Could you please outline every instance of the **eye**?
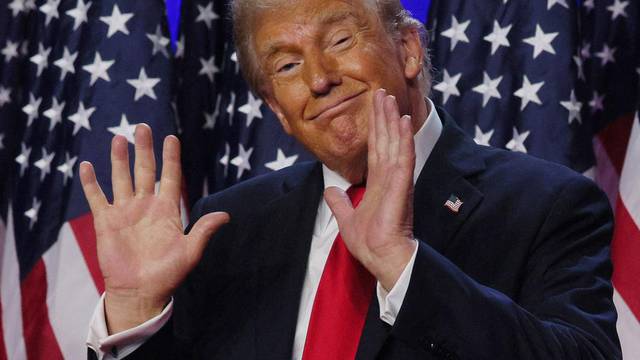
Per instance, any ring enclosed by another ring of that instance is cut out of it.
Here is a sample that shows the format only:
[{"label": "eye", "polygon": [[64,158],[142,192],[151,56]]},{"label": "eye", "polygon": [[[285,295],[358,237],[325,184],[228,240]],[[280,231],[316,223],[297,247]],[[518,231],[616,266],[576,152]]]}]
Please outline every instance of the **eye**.
[{"label": "eye", "polygon": [[343,35],[339,37],[338,36],[338,40],[334,42],[333,46],[336,47],[338,47],[347,43],[351,40],[352,37],[347,35]]},{"label": "eye", "polygon": [[277,71],[278,73],[282,73],[287,72],[291,70],[296,66],[299,65],[296,63],[286,63],[285,65],[278,67]]}]

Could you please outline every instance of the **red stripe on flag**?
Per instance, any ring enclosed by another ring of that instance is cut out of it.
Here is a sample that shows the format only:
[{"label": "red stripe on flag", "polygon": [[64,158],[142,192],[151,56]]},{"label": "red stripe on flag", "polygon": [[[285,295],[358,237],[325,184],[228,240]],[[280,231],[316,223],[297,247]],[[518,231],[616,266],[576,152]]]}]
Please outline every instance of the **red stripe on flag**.
[{"label": "red stripe on flag", "polygon": [[28,359],[63,359],[63,355],[55,337],[49,318],[46,300],[47,292],[47,286],[46,271],[44,263],[41,258],[35,265],[27,277],[21,283],[21,299],[23,322],[23,331]]},{"label": "red stripe on flag", "polygon": [[640,261],[637,260],[640,253],[640,230],[632,218],[624,205],[623,201],[619,198],[617,202],[616,215],[616,223],[613,242],[612,243],[612,259],[614,266],[613,279],[613,283],[617,290],[625,301],[638,320],[640,321],[640,281]]},{"label": "red stripe on flag", "polygon": [[2,315],[2,304],[0,301],[0,360],[4,360],[8,358],[7,355],[6,348],[4,340],[3,326]]},{"label": "red stripe on flag", "polygon": [[615,167],[619,175],[622,171],[623,166],[625,159],[626,151],[633,123],[634,114],[627,114],[609,124],[606,128],[599,132],[598,137],[606,150],[612,163]]},{"label": "red stripe on flag", "polygon": [[99,293],[102,294],[105,288],[102,274],[100,270],[97,256],[96,237],[92,216],[89,212],[89,214],[73,219],[69,223],[84,257],[85,261]]}]

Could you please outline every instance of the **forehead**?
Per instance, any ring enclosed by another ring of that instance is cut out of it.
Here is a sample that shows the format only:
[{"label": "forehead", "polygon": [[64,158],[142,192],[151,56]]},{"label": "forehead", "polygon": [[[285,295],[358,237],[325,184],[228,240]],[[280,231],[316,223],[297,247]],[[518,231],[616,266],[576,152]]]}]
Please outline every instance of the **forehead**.
[{"label": "forehead", "polygon": [[350,21],[360,24],[367,23],[373,13],[366,4],[369,0],[303,0],[301,1],[285,1],[286,6],[272,7],[258,12],[254,22],[253,30],[257,48],[259,52],[274,47],[271,45],[298,38],[306,38],[315,36],[325,27]]}]

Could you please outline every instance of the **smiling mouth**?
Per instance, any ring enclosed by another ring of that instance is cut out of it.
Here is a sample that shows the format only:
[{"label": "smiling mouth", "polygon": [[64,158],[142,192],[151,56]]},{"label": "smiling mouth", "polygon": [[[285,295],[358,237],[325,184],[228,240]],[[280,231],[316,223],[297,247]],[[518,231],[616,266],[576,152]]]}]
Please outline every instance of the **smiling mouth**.
[{"label": "smiling mouth", "polygon": [[308,118],[308,120],[315,120],[323,118],[331,117],[339,114],[346,110],[355,100],[359,96],[366,92],[366,90],[364,90],[354,94],[341,98],[336,101],[324,106],[316,113]]}]

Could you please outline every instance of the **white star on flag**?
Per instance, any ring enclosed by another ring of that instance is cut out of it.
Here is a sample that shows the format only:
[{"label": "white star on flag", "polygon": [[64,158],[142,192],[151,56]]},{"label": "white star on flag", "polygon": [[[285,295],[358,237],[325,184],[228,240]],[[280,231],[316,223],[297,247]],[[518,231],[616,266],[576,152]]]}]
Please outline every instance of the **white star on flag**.
[{"label": "white star on flag", "polygon": [[57,99],[53,97],[53,103],[51,107],[43,113],[44,116],[50,119],[49,131],[52,131],[56,124],[62,122],[62,113],[65,106],[65,102],[59,103]]},{"label": "white star on flag", "polygon": [[475,132],[474,141],[479,145],[490,146],[490,141],[494,133],[494,128],[487,132],[485,134],[477,124],[475,127]]},{"label": "white star on flag", "polygon": [[160,25],[157,25],[156,29],[154,34],[146,34],[146,37],[152,42],[153,46],[152,52],[152,56],[156,54],[157,52],[161,52],[164,56],[168,58],[169,54],[166,46],[170,44],[170,39],[163,36],[162,30]]},{"label": "white star on flag", "polygon": [[593,96],[590,102],[589,101],[589,105],[591,108],[591,112],[593,113],[604,110],[604,103],[605,95],[601,95],[596,91],[594,91]]},{"label": "white star on flag", "polygon": [[606,44],[604,44],[603,49],[602,51],[595,54],[597,57],[601,59],[601,65],[604,66],[608,64],[609,63],[615,63],[615,53],[617,50],[617,48],[611,48]]},{"label": "white star on flag", "polygon": [[244,105],[237,109],[246,115],[247,122],[246,125],[248,129],[254,119],[254,118],[258,118],[262,119],[261,107],[263,103],[259,98],[253,96],[252,92],[248,92],[248,102]]},{"label": "white star on flag", "polygon": [[230,100],[228,105],[226,109],[226,111],[228,114],[229,124],[232,125],[233,123],[233,119],[235,112],[235,108],[236,96],[235,92],[232,91],[230,94]]},{"label": "white star on flag", "polygon": [[204,111],[205,123],[203,126],[203,129],[208,129],[213,130],[215,126],[219,113],[221,101],[221,94],[217,94],[216,106],[213,113],[210,114]]},{"label": "white star on flag", "polygon": [[497,50],[498,50],[500,46],[510,47],[510,43],[507,37],[513,25],[509,25],[505,27],[500,27],[499,21],[494,21],[493,32],[483,38],[485,40],[491,43],[492,49],[491,54],[494,55]]},{"label": "white star on flag", "polygon": [[586,80],[585,74],[584,71],[584,61],[581,56],[577,55],[572,57],[574,58],[573,59],[576,64],[578,71],[578,78],[582,80]]},{"label": "white star on flag", "polygon": [[457,87],[457,84],[461,77],[462,73],[457,74],[454,76],[452,78],[446,69],[444,71],[444,76],[443,81],[435,85],[433,88],[438,91],[442,92],[444,97],[443,104],[446,104],[448,100],[451,95],[457,96],[461,95]]},{"label": "white star on flag", "polygon": [[[216,122],[216,114],[214,110],[214,113],[209,113],[205,112],[203,113],[205,118],[205,123],[202,128],[205,129],[210,129],[210,130],[214,129]],[[218,98],[218,105],[220,100]]]},{"label": "white star on flag", "polygon": [[46,15],[45,22],[45,26],[48,26],[52,19],[53,18],[59,18],[59,15],[58,8],[61,0],[47,0],[47,2],[40,7],[40,11]]},{"label": "white star on flag", "polygon": [[51,161],[52,163],[54,156],[55,158],[55,153],[48,154],[46,150],[43,147],[42,152],[42,158],[35,162],[34,165],[35,166],[41,171],[40,181],[43,181],[47,174],[48,175],[51,171]]},{"label": "white star on flag", "polygon": [[143,66],[140,71],[138,79],[127,79],[126,81],[132,86],[136,89],[134,97],[134,101],[140,100],[139,99],[144,96],[147,96],[157,101],[157,98],[155,92],[153,89],[161,80],[160,78],[148,78]]},{"label": "white star on flag", "polygon": [[215,62],[215,56],[213,56],[206,60],[204,58],[200,58],[201,68],[199,72],[199,75],[205,75],[209,78],[210,82],[214,82],[214,75],[220,71],[218,67],[216,67]]},{"label": "white star on flag", "polygon": [[135,129],[138,124],[130,124],[125,114],[122,114],[119,126],[113,127],[108,127],[107,130],[115,135],[120,135],[126,138],[129,143],[135,144]]},{"label": "white star on flag", "polygon": [[560,103],[563,107],[569,111],[569,119],[568,121],[570,125],[575,119],[581,124],[581,115],[582,103],[577,100],[573,89],[571,92],[569,101],[561,101]]},{"label": "white star on flag", "polygon": [[31,152],[31,148],[26,146],[26,144],[22,143],[21,146],[21,153],[17,156],[15,160],[20,166],[20,176],[23,176],[28,166],[28,162]]},{"label": "white star on flag", "polygon": [[44,69],[48,67],[48,58],[52,48],[45,48],[41,42],[39,45],[39,49],[38,53],[31,57],[30,60],[33,63],[37,65],[37,76],[40,77]]},{"label": "white star on flag", "polygon": [[225,143],[225,151],[224,155],[220,158],[219,163],[223,165],[224,169],[224,175],[226,178],[228,171],[228,166],[230,162],[230,145],[227,143]]},{"label": "white star on flag", "polygon": [[54,62],[54,65],[61,69],[61,74],[60,81],[63,81],[68,73],[75,74],[75,68],[74,63],[78,55],[78,52],[71,54],[65,45],[63,52],[63,56],[59,59]]},{"label": "white star on flag", "polygon": [[544,51],[555,55],[556,53],[552,45],[551,44],[554,39],[558,36],[559,32],[551,33],[545,33],[542,29],[538,23],[536,26],[536,32],[534,36],[525,39],[522,41],[532,46],[533,46],[533,59],[535,59]]},{"label": "white star on flag", "polygon": [[10,88],[6,88],[2,86],[0,86],[0,107],[4,106],[6,104],[11,102],[11,90]]},{"label": "white star on flag", "polygon": [[8,8],[12,10],[12,16],[15,17],[21,12],[25,11],[26,7],[25,6],[25,1],[23,0],[13,0],[8,6]]},{"label": "white star on flag", "polygon": [[65,153],[65,162],[57,167],[56,169],[63,174],[63,184],[66,185],[68,181],[68,179],[73,178],[73,169],[78,158],[76,156],[72,158],[70,157],[69,153]]},{"label": "white star on flag", "polygon": [[218,19],[219,17],[213,10],[213,2],[209,2],[206,7],[200,6],[202,5],[197,5],[199,13],[195,21],[196,23],[199,22],[204,22],[209,30],[211,27],[212,21]]},{"label": "white star on flag", "polygon": [[126,35],[129,35],[129,31],[126,26],[126,23],[134,16],[133,13],[121,13],[119,9],[117,3],[113,8],[111,16],[104,16],[100,17],[101,21],[108,25],[107,38],[109,38],[118,32],[122,32]]},{"label": "white star on flag", "polygon": [[550,10],[554,5],[558,4],[568,9],[569,7],[566,0],[548,0],[547,3],[547,10]]},{"label": "white star on flag", "polygon": [[5,61],[8,62],[12,60],[12,58],[18,58],[19,56],[18,49],[19,43],[17,42],[13,42],[8,40],[1,52],[4,56],[5,57]]},{"label": "white star on flag", "polygon": [[250,157],[254,149],[250,148],[247,152],[242,144],[239,144],[239,153],[236,157],[231,160],[231,164],[238,168],[237,175],[237,179],[241,178],[245,170],[250,171],[251,169],[250,161]]},{"label": "white star on flag", "polygon": [[74,123],[73,135],[76,135],[81,128],[84,128],[90,131],[91,129],[90,122],[90,118],[97,108],[93,107],[86,109],[83,103],[80,102],[76,113],[68,117],[68,121],[69,120]]},{"label": "white star on flag", "polygon": [[23,112],[28,115],[28,119],[27,126],[30,126],[33,122],[38,116],[39,108],[42,101],[42,98],[35,98],[33,94],[31,92],[29,103],[22,108]]},{"label": "white star on flag", "polygon": [[521,135],[515,127],[513,129],[513,136],[512,140],[507,143],[506,148],[512,151],[519,152],[527,153],[527,150],[524,144],[525,141],[529,135],[531,131],[525,131]]},{"label": "white star on flag", "polygon": [[41,206],[41,202],[37,200],[38,199],[34,197],[32,204],[32,207],[28,210],[24,212],[25,216],[30,219],[29,227],[30,231],[38,220],[38,216],[39,210]]},{"label": "white star on flag", "polygon": [[580,56],[585,60],[591,57],[591,52],[590,47],[591,49],[591,44],[587,42],[584,42],[582,47],[580,49]]},{"label": "white star on flag", "polygon": [[103,61],[99,52],[96,52],[95,58],[93,63],[83,66],[83,69],[91,74],[90,85],[94,85],[98,79],[102,79],[110,83],[110,78],[108,74],[108,69],[114,64],[115,60]]},{"label": "white star on flag", "polygon": [[626,7],[629,5],[629,1],[614,0],[614,4],[611,5],[607,7],[607,10],[611,12],[611,19],[612,21],[618,18],[619,16],[628,17],[628,15],[626,11]]},{"label": "white star on flag", "polygon": [[521,111],[525,109],[529,102],[533,102],[539,105],[543,105],[541,101],[537,94],[537,93],[545,83],[544,81],[538,83],[532,84],[526,75],[524,75],[523,82],[523,86],[514,93],[514,95],[522,99],[521,106]]},{"label": "white star on flag", "polygon": [[483,95],[483,108],[485,107],[491,98],[502,99],[499,90],[498,92],[498,87],[503,78],[503,75],[495,79],[490,78],[487,72],[484,72],[483,77],[484,75],[483,83],[473,88],[473,91],[479,93]]},{"label": "white star on flag", "polygon": [[465,33],[466,29],[470,24],[472,20],[468,20],[460,24],[455,16],[456,15],[452,15],[452,24],[450,28],[442,32],[441,35],[451,39],[450,51],[453,51],[459,42],[469,43],[469,40]]},{"label": "white star on flag", "polygon": [[178,58],[182,58],[184,57],[184,53],[185,47],[184,49],[185,39],[184,34],[182,34],[176,43],[176,48],[175,57]]},{"label": "white star on flag", "polygon": [[586,0],[583,2],[583,6],[587,9],[587,13],[588,13],[595,8],[595,5],[594,0]]},{"label": "white star on flag", "polygon": [[234,51],[230,57],[230,60],[234,62],[235,66],[235,73],[238,73],[239,71],[239,64],[237,56],[237,52]]},{"label": "white star on flag", "polygon": [[87,15],[88,11],[92,4],[92,2],[90,1],[86,3],[82,0],[78,0],[75,8],[67,11],[66,14],[74,19],[74,25],[73,30],[75,31],[84,23],[89,21]]},{"label": "white star on flag", "polygon": [[278,147],[276,160],[266,163],[264,166],[274,171],[278,171],[279,170],[290,166],[294,164],[298,157],[298,155],[294,155],[287,157],[282,150]]}]

